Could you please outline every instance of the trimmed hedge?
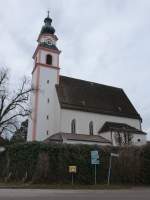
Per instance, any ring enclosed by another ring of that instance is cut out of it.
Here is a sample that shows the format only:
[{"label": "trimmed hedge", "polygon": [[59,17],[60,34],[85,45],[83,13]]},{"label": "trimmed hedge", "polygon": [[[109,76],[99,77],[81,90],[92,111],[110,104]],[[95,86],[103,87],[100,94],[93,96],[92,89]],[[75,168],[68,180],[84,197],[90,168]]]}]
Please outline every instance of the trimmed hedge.
[{"label": "trimmed hedge", "polygon": [[0,178],[3,179],[9,176],[9,180],[18,181],[23,180],[24,177],[26,177],[26,181],[31,181],[35,183],[53,183],[58,184],[71,182],[71,176],[68,172],[68,165],[77,165],[77,173],[75,176],[75,182],[78,184],[94,184],[94,166],[91,165],[90,154],[91,150],[98,150],[100,157],[100,165],[97,165],[97,184],[107,183],[107,177],[109,161],[110,152],[119,152],[120,156],[112,159],[112,165],[111,182],[115,184],[125,183],[132,184],[150,184],[150,145],[146,145],[141,147],[126,147],[122,148],[108,147],[104,147],[85,145],[56,144],[46,144],[39,142],[29,142],[29,143],[9,145],[4,153],[0,155]]}]

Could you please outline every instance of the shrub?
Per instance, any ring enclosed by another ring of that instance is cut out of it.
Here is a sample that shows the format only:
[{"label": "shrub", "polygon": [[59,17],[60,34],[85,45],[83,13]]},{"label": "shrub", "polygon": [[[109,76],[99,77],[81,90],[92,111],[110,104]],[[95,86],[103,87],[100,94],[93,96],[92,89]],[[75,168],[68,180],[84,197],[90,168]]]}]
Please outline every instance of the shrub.
[{"label": "shrub", "polygon": [[94,166],[91,165],[90,154],[91,150],[98,150],[100,157],[100,165],[97,165],[97,183],[101,184],[107,182],[107,177],[109,164],[109,160],[110,152],[118,153],[120,154],[119,158],[112,158],[111,182],[115,184],[120,183],[140,184],[143,183],[150,184],[150,145],[146,145],[142,147],[133,147],[135,146],[120,148],[103,146],[103,147],[87,145],[56,144],[45,144],[41,142],[30,142],[21,144],[15,144],[7,146],[7,151],[0,155],[0,177],[2,178],[8,175],[11,171],[11,179],[18,181],[22,180],[27,173],[27,180],[36,183],[46,182],[51,183],[71,183],[71,176],[68,171],[68,165],[77,165],[77,173],[75,176],[75,182],[78,184],[94,184]]}]

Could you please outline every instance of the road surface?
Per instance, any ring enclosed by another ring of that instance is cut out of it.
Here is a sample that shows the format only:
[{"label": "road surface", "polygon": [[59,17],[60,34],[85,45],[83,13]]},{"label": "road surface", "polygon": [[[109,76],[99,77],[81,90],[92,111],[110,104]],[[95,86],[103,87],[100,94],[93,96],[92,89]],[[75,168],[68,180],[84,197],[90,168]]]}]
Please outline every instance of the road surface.
[{"label": "road surface", "polygon": [[44,189],[0,189],[0,200],[111,200],[150,200],[150,188],[134,188],[136,189],[116,190],[64,190]]}]

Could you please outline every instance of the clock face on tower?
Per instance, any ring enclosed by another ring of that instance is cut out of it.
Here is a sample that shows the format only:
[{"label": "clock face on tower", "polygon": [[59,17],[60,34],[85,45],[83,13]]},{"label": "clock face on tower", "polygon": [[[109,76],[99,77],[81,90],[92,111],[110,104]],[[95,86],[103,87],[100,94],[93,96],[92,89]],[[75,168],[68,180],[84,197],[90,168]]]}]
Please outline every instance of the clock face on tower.
[{"label": "clock face on tower", "polygon": [[43,36],[39,39],[38,43],[39,41],[39,44],[44,44],[48,47],[49,45],[49,47],[54,46],[56,46],[56,42],[55,38],[50,37],[49,35],[49,37],[45,36],[47,37]]},{"label": "clock face on tower", "polygon": [[54,44],[52,40],[51,39],[47,39],[46,38],[45,43],[49,45],[53,45]]}]

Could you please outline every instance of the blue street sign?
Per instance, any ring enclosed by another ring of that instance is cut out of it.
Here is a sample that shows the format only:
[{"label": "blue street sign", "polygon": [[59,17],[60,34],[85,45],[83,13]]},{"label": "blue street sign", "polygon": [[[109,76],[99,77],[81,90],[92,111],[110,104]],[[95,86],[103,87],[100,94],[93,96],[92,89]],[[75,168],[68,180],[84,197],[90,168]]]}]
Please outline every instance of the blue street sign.
[{"label": "blue street sign", "polygon": [[100,164],[98,151],[94,150],[95,151],[91,151],[91,164],[97,165]]}]

